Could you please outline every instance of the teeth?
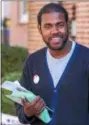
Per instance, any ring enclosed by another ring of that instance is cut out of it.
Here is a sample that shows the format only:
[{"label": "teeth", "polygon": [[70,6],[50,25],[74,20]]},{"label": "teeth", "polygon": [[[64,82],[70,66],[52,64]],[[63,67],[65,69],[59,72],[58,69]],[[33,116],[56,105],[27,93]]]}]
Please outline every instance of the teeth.
[{"label": "teeth", "polygon": [[56,37],[54,38],[51,39],[59,40],[62,38],[59,37]]}]

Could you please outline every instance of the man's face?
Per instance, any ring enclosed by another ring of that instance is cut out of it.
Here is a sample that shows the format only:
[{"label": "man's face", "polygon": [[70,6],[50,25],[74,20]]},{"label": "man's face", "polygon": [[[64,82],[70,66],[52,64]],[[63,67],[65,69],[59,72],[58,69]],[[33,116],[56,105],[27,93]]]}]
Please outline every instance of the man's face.
[{"label": "man's face", "polygon": [[42,36],[44,41],[50,49],[55,50],[60,50],[64,48],[66,43],[68,39],[68,25],[65,19],[64,14],[60,12],[61,13],[57,12],[53,12],[49,13],[46,13],[42,15],[41,22],[41,26],[39,25],[38,27],[40,32]]}]

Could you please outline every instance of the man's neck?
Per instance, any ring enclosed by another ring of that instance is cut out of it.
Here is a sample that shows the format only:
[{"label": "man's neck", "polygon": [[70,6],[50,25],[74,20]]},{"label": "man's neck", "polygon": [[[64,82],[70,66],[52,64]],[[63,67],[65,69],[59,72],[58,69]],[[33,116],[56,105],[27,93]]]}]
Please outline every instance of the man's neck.
[{"label": "man's neck", "polygon": [[64,49],[60,50],[53,50],[49,49],[50,54],[55,58],[61,58],[67,55],[70,51],[72,46],[72,42],[70,41],[68,41],[65,46]]}]

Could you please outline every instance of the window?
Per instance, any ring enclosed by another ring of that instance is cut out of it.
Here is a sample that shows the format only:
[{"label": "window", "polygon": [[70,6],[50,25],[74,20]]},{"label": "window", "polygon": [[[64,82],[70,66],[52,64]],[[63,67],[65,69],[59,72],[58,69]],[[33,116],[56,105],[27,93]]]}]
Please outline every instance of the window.
[{"label": "window", "polygon": [[76,37],[76,20],[74,19],[72,19],[71,24],[71,35],[72,37]]},{"label": "window", "polygon": [[29,1],[25,0],[21,0],[19,5],[20,7],[19,6],[20,10],[20,23],[28,23],[29,18],[28,17],[28,16],[27,4],[29,4],[27,2]]}]

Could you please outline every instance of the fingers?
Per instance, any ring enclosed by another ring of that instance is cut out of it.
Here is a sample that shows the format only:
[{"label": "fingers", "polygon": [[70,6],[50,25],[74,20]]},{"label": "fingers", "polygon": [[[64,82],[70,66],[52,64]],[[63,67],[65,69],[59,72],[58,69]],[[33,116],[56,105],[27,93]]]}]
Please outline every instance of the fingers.
[{"label": "fingers", "polygon": [[43,99],[39,96],[38,96],[33,100],[35,101],[30,102],[26,101],[26,100],[23,96],[22,99],[22,103],[24,107],[24,110],[25,114],[29,115],[29,114],[33,115],[37,115],[36,116],[40,114],[44,109],[46,106],[46,105]]},{"label": "fingers", "polygon": [[32,103],[35,105],[36,103],[40,101],[40,96],[36,96],[36,97],[33,101]]},{"label": "fingers", "polygon": [[38,115],[43,111],[46,106],[46,105],[43,99],[39,97],[37,97],[35,101],[36,102],[35,107],[36,111],[36,115]]},{"label": "fingers", "polygon": [[27,101],[23,96],[22,98],[22,103],[24,107],[28,109],[30,105],[31,107],[32,104],[31,103]]},{"label": "fingers", "polygon": [[45,107],[45,104],[43,99],[41,97],[37,103],[36,103],[35,107],[37,110],[37,108],[41,109],[41,108]]},{"label": "fingers", "polygon": [[31,103],[27,101],[24,97],[22,97],[22,101],[24,112],[26,116],[31,116],[35,113],[31,110],[33,110],[32,105]]},{"label": "fingers", "polygon": [[36,111],[36,115],[38,115],[45,109],[45,105],[43,104],[39,105],[39,108],[35,110],[38,110]]}]

